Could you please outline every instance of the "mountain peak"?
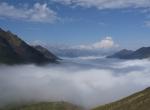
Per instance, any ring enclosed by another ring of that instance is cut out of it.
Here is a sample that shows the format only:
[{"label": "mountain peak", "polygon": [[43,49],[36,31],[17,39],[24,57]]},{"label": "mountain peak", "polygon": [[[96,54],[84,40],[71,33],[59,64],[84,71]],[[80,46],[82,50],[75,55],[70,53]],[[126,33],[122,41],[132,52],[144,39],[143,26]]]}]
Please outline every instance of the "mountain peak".
[{"label": "mountain peak", "polygon": [[9,31],[5,31],[0,28],[0,62],[3,63],[41,63],[54,61],[57,59],[53,59],[53,60],[49,58],[45,57],[45,55],[31,46],[29,45],[18,37],[18,36],[14,34]]}]

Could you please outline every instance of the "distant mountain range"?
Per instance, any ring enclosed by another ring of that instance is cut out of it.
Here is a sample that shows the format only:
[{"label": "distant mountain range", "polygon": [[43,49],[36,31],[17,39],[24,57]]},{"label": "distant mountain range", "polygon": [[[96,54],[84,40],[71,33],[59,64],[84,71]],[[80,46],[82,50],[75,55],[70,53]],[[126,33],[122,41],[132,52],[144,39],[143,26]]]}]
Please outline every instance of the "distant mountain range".
[{"label": "distant mountain range", "polygon": [[150,110],[150,88],[149,88],[145,89],[145,90],[134,94],[130,96],[119,101],[104,105],[105,106],[101,106],[94,109],[92,110]]},{"label": "distant mountain range", "polygon": [[50,50],[56,55],[60,57],[67,57],[71,58],[80,57],[97,56],[105,56],[110,55],[108,54],[115,52],[113,51],[117,52],[115,50],[111,49],[84,49],[77,47],[62,45],[57,45],[53,46],[45,46]]},{"label": "distant mountain range", "polygon": [[29,45],[18,37],[18,36],[14,34],[9,31],[4,31],[4,30],[0,28],[0,63],[9,64],[26,63],[35,63],[39,64],[42,63],[55,62],[57,59],[57,57],[53,54],[47,50],[43,48],[38,46],[39,47],[33,47]]},{"label": "distant mountain range", "polygon": [[137,51],[127,50],[125,49],[118,52],[110,56],[107,56],[107,58],[113,58],[128,59],[139,59],[150,58],[150,47],[142,47],[142,48],[135,50]]}]

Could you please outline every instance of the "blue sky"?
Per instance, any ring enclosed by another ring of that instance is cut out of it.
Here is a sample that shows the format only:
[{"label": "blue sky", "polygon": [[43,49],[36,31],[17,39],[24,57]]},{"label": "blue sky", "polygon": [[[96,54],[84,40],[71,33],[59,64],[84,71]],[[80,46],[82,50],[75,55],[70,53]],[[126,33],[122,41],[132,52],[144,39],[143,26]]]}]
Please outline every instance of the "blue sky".
[{"label": "blue sky", "polygon": [[112,38],[114,44],[119,44],[120,47],[125,48],[129,48],[134,49],[143,46],[150,46],[150,0],[90,0],[0,0],[0,27],[1,27],[7,30],[10,30],[18,35],[26,41],[30,42],[39,41],[50,44],[60,44],[79,45],[83,45],[95,43],[100,41],[104,39],[108,36]]}]

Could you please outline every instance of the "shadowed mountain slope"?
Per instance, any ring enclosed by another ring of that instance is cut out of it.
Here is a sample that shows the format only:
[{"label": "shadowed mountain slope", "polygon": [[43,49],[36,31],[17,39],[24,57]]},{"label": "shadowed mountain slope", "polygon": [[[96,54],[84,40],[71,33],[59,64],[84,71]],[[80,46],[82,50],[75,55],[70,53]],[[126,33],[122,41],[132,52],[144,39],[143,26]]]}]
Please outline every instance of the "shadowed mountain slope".
[{"label": "shadowed mountain slope", "polygon": [[47,49],[44,47],[40,45],[35,45],[37,46],[33,46],[34,48],[43,54],[44,54],[44,55],[46,58],[55,60],[59,59],[61,58],[59,58]]},{"label": "shadowed mountain slope", "polygon": [[42,63],[53,62],[57,59],[54,59],[53,55],[51,58],[45,57],[45,55],[31,46],[29,45],[18,37],[19,36],[15,35],[12,33],[8,31],[3,31],[5,30],[0,29],[0,63],[9,64],[26,63],[39,63],[37,64]]}]

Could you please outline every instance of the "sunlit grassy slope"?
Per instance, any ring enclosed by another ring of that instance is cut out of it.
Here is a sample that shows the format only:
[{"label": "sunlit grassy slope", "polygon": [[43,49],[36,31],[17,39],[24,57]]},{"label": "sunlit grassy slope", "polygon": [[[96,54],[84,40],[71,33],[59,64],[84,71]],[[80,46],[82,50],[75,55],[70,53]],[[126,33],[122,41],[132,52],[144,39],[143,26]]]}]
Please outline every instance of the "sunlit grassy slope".
[{"label": "sunlit grassy slope", "polygon": [[149,88],[145,89],[145,90],[130,96],[119,101],[104,105],[105,106],[101,106],[94,109],[92,110],[150,110],[150,88]]}]

